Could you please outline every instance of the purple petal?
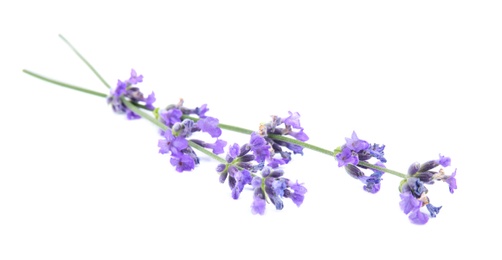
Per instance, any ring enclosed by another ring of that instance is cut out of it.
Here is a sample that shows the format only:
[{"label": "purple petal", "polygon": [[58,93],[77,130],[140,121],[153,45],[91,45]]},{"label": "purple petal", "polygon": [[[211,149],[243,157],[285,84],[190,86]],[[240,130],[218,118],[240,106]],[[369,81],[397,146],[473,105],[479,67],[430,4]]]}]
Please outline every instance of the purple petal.
[{"label": "purple petal", "polygon": [[412,223],[422,225],[427,223],[429,219],[429,216],[425,213],[421,212],[419,209],[415,209],[410,213],[409,218],[410,219]]},{"label": "purple petal", "polygon": [[400,193],[401,200],[400,205],[401,208],[405,214],[407,214],[411,212],[420,208],[422,204],[422,202],[416,199],[411,192],[403,192],[405,193]]},{"label": "purple petal", "polygon": [[451,161],[450,157],[447,157],[440,154],[440,159],[439,157],[438,163],[444,167],[447,167],[451,165]]},{"label": "purple petal", "polygon": [[211,117],[204,117],[206,118],[201,118],[198,122],[197,120],[197,125],[201,130],[201,131],[209,133],[213,138],[218,137],[221,135],[222,131],[218,126],[219,122],[219,120],[215,118]]},{"label": "purple petal", "polygon": [[457,169],[455,169],[455,170],[452,174],[452,175],[448,177],[445,181],[446,182],[449,184],[449,189],[450,193],[454,194],[454,189],[457,189],[456,178],[455,179]]},{"label": "purple petal", "polygon": [[300,129],[301,127],[299,119],[300,118],[300,114],[297,112],[293,113],[289,111],[288,112],[290,116],[284,119],[283,121],[286,125],[290,125],[294,128],[296,129]]}]

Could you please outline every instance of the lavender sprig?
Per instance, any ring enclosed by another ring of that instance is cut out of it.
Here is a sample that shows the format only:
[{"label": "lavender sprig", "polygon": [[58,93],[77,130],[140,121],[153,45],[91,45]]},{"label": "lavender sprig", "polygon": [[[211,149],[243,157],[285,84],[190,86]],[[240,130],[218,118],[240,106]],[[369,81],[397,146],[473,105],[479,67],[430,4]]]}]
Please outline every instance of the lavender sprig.
[{"label": "lavender sprig", "polygon": [[[273,116],[270,122],[263,124],[255,131],[222,123],[216,118],[205,115],[209,110],[206,104],[195,108],[188,108],[183,105],[183,100],[174,105],[162,109],[154,106],[155,96],[153,91],[146,99],[136,85],[142,82],[143,76],[137,74],[135,70],[131,70],[130,78],[124,81],[119,81],[113,90],[91,65],[64,37],[59,35],[110,91],[109,95],[48,78],[27,70],[23,72],[42,80],[67,88],[105,98],[117,114],[125,113],[130,120],[144,118],[158,126],[162,137],[158,142],[159,153],[171,155],[170,162],[178,172],[190,171],[200,162],[194,150],[201,152],[220,163],[216,169],[223,184],[227,179],[231,190],[232,198],[238,199],[245,186],[250,185],[254,191],[251,209],[253,214],[264,214],[266,203],[273,203],[278,210],[283,208],[283,198],[289,198],[298,206],[302,205],[307,190],[303,185],[283,177],[284,172],[282,168],[292,160],[292,154],[303,154],[303,147],[335,158],[339,167],[343,167],[350,176],[362,182],[364,190],[370,193],[376,193],[380,190],[384,172],[402,178],[399,188],[401,198],[400,207],[413,224],[426,224],[430,218],[436,217],[442,207],[433,206],[430,202],[425,185],[431,185],[438,181],[446,182],[451,193],[457,188],[456,179],[456,169],[448,176],[444,169],[434,170],[437,166],[449,167],[452,159],[441,154],[437,160],[432,160],[423,164],[413,163],[406,174],[385,167],[387,160],[384,155],[385,145],[373,144],[361,139],[353,132],[351,138],[345,138],[345,144],[333,150],[326,149],[307,143],[309,138],[300,123],[300,113],[289,111],[286,117]],[[250,136],[250,142],[241,146],[234,144],[228,147],[226,159],[217,156],[224,152],[227,142],[219,138],[222,133],[222,129],[242,133]],[[205,133],[216,139],[213,143],[191,137],[198,132]],[[427,208],[428,214],[424,213],[420,208]],[[370,175],[365,174],[369,169]]]}]

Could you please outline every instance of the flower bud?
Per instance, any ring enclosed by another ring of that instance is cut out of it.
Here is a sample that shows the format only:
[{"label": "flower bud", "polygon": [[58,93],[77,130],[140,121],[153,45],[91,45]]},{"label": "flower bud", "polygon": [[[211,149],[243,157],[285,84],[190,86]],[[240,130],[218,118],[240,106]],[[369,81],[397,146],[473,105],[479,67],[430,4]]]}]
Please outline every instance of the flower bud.
[{"label": "flower bud", "polygon": [[351,176],[356,179],[360,179],[358,178],[364,176],[364,173],[357,167],[351,164],[347,164],[344,168],[345,168],[346,172]]},{"label": "flower bud", "polygon": [[243,156],[240,159],[241,162],[249,162],[255,160],[255,155],[251,154],[247,154]]},{"label": "flower bud", "polygon": [[420,163],[416,162],[411,165],[410,166],[408,170],[408,174],[409,176],[413,176],[416,172],[417,173],[420,168]]},{"label": "flower bud", "polygon": [[247,143],[245,144],[244,145],[240,147],[240,151],[238,157],[241,157],[248,153],[251,149],[251,148],[250,144]]},{"label": "flower bud", "polygon": [[224,183],[228,175],[228,171],[223,171],[225,172],[220,173],[219,179],[220,183]]},{"label": "flower bud", "polygon": [[225,170],[226,166],[225,164],[220,164],[216,167],[216,171],[219,173],[223,172]]},{"label": "flower bud", "polygon": [[422,164],[419,170],[419,172],[425,172],[430,170],[438,166],[439,164],[437,160],[432,160],[430,161],[425,162],[427,163]]},{"label": "flower bud", "polygon": [[425,171],[427,172],[420,172],[414,175],[414,177],[421,179],[419,180],[421,181],[428,184],[433,184],[434,182],[434,174],[436,173],[429,171]]}]

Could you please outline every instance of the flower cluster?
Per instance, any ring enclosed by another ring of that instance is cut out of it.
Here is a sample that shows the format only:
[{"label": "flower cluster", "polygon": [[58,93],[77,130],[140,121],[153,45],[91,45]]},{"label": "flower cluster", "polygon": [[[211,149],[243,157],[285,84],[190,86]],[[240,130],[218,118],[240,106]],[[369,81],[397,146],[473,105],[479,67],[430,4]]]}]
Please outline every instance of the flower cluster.
[{"label": "flower cluster", "polygon": [[[424,184],[432,185],[436,181],[442,181],[447,183],[452,194],[457,187],[455,178],[456,174],[456,168],[451,175],[446,175],[443,167],[437,171],[433,169],[439,166],[448,167],[451,163],[451,158],[440,155],[438,160],[430,160],[423,164],[418,163],[414,163],[409,167],[407,175],[400,174],[392,171],[390,172],[403,178],[399,188],[401,198],[400,205],[401,209],[407,214],[412,223],[419,224],[423,224],[427,223],[430,217],[436,217],[442,207],[433,206],[427,196],[428,191]],[[339,167],[343,166],[348,174],[364,183],[363,189],[368,192],[374,193],[379,192],[382,176],[386,170],[384,163],[388,161],[384,157],[384,151],[385,145],[381,145],[376,144],[370,145],[367,141],[359,139],[356,133],[353,131],[351,138],[346,138],[346,143],[334,152],[338,152],[335,157],[338,162]],[[369,168],[374,172],[368,176],[362,170]],[[429,214],[423,213],[420,209],[424,206],[428,210]],[[372,158],[377,159],[376,163],[372,164],[367,161]]]},{"label": "flower cluster", "polygon": [[[183,107],[183,99],[178,104],[170,106],[165,109],[155,111],[157,117],[161,122],[167,126],[167,130],[162,130],[161,135],[165,138],[158,141],[159,152],[163,154],[171,154],[170,163],[175,167],[178,172],[189,171],[194,169],[195,165],[199,164],[199,159],[193,148],[188,144],[191,142],[204,148],[211,149],[214,154],[220,154],[224,152],[224,148],[228,142],[217,138],[221,135],[222,131],[218,126],[219,120],[215,118],[206,116],[205,113],[209,110],[205,104],[201,108],[189,109]],[[204,132],[209,134],[212,138],[216,138],[215,143],[210,143],[197,139],[188,139],[194,132]],[[184,115],[188,116],[194,114],[199,117],[197,121],[187,118],[183,118]]]},{"label": "flower cluster", "polygon": [[[277,116],[273,116],[273,122],[260,126],[260,134],[255,132],[251,134],[249,143],[240,146],[236,143],[230,146],[226,158],[226,163],[219,164],[216,169],[220,176],[219,181],[223,184],[227,178],[232,194],[232,198],[238,199],[245,186],[250,184],[254,191],[254,198],[251,208],[253,214],[258,214],[263,215],[265,211],[266,202],[272,202],[279,211],[284,207],[282,198],[290,198],[298,206],[302,205],[307,189],[302,185],[283,177],[284,173],[280,166],[288,163],[291,159],[290,152],[283,151],[281,146],[286,147],[295,151],[294,145],[286,142],[282,142],[278,143],[274,140],[266,135],[270,133],[283,135],[293,133],[291,129],[293,123],[296,129],[300,128],[299,118],[299,114],[295,114],[294,122],[291,121],[293,115],[290,111],[290,117],[283,120]],[[295,136],[303,139],[308,138],[302,128],[296,133],[302,133]],[[277,128],[282,124],[286,126],[283,128]],[[280,155],[280,159],[275,157],[276,154]],[[302,150],[296,149],[297,153]],[[261,170],[261,174],[256,174]],[[261,131],[267,129],[269,131]]]},{"label": "flower cluster", "polygon": [[[399,190],[401,199],[400,206],[406,215],[407,214],[411,222],[417,224],[423,224],[428,223],[429,217],[436,217],[442,207],[436,207],[431,204],[427,195],[428,191],[424,184],[434,184],[435,181],[442,181],[448,183],[450,193],[453,193],[457,188],[455,176],[456,176],[456,168],[451,175],[446,175],[444,169],[440,167],[439,171],[433,171],[433,169],[439,166],[448,167],[451,163],[451,158],[440,155],[439,160],[431,160],[422,164],[415,162],[409,167],[408,174],[409,177],[402,181]],[[430,214],[423,213],[421,209],[424,205]]]},{"label": "flower cluster", "polygon": [[289,198],[299,207],[303,202],[305,193],[308,191],[303,185],[283,177],[284,172],[279,169],[272,170],[270,167],[266,167],[261,173],[261,176],[256,176],[252,179],[251,184],[254,190],[253,201],[251,207],[253,214],[258,214],[263,215],[265,211],[266,202],[270,200],[275,206],[277,210],[283,210],[283,203],[282,198]]},{"label": "flower cluster", "polygon": [[[378,168],[385,168],[384,163],[388,161],[384,157],[384,151],[385,145],[380,145],[376,144],[370,145],[367,141],[359,139],[355,131],[352,134],[351,138],[345,138],[346,142],[342,147],[337,149],[338,152],[335,157],[338,162],[338,167],[344,167],[347,173],[354,178],[360,180],[364,184],[363,189],[371,193],[377,193],[380,189],[380,182],[384,173],[385,172]],[[368,169],[368,166],[364,164],[360,164],[360,162],[365,162],[369,164],[367,161],[372,158],[378,159],[371,169],[373,172],[370,176],[366,176],[362,169]]]},{"label": "flower cluster", "polygon": [[114,111],[121,114],[125,113],[129,120],[142,118],[136,114],[127,107],[123,102],[122,98],[126,98],[131,102],[137,104],[144,103],[144,107],[149,110],[153,110],[154,108],[153,104],[156,99],[153,91],[146,99],[143,94],[136,85],[144,80],[142,75],[137,76],[136,70],[132,69],[130,74],[130,78],[125,81],[118,80],[116,88],[111,90],[110,94],[107,99],[107,103],[111,105]]},{"label": "flower cluster", "polygon": [[[303,147],[292,143],[271,138],[269,135],[288,135],[297,140],[304,142],[309,140],[309,137],[308,137],[300,123],[300,114],[297,112],[293,113],[289,110],[289,117],[283,118],[276,116],[272,116],[272,120],[269,122],[260,126],[259,135],[264,136],[265,141],[269,144],[272,149],[270,154],[263,154],[259,157],[267,160],[267,166],[274,168],[278,167],[280,165],[287,164],[291,159],[291,151],[294,154],[299,154],[303,155]],[[284,152],[283,148],[290,150]],[[278,155],[280,156],[273,156]]]}]

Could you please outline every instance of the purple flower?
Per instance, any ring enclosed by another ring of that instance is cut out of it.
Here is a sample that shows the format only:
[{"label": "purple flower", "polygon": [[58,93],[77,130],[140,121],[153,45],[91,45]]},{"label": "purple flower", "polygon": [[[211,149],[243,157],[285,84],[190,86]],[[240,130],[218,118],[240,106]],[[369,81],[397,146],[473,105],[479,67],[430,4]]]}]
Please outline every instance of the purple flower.
[{"label": "purple flower", "polygon": [[143,76],[141,75],[137,76],[137,74],[135,70],[133,68],[131,71],[131,75],[129,80],[128,81],[129,84],[134,85],[143,81]]},{"label": "purple flower", "polygon": [[205,114],[209,109],[207,106],[207,104],[203,104],[200,108],[198,106],[195,110],[194,113],[200,117],[198,118],[204,118],[206,117]]},{"label": "purple flower", "polygon": [[164,135],[165,139],[162,139],[158,141],[159,153],[164,154],[171,152],[174,155],[181,153],[182,150],[188,147],[188,141],[184,138],[180,137],[176,137],[168,130],[169,131],[164,131]]},{"label": "purple flower", "polygon": [[303,131],[303,127],[300,131],[296,132],[291,132],[293,131],[288,132],[288,135],[290,135],[294,137],[296,139],[300,141],[305,142],[309,140],[309,138]]},{"label": "purple flower", "polygon": [[[365,184],[363,187],[364,190],[373,194],[377,193],[380,189],[381,184],[380,183],[382,179],[381,176],[385,173],[381,170],[378,170],[366,165],[371,164],[385,169],[384,161],[385,163],[384,152],[385,145],[380,145],[376,144],[370,145],[367,141],[359,139],[354,130],[351,137],[352,138],[345,138],[346,142],[342,147],[335,150],[336,154],[335,157],[338,162],[339,167],[345,167],[346,172],[352,177],[359,180]],[[362,171],[369,169],[368,168],[374,171],[369,177]],[[379,160],[375,163],[371,163],[367,161],[372,158]],[[362,164],[363,161],[366,164]]]},{"label": "purple flower", "polygon": [[168,126],[168,127],[172,127],[175,123],[181,122],[182,112],[182,111],[176,108],[174,108],[166,111],[162,111],[160,114],[161,122]]},{"label": "purple flower", "polygon": [[401,199],[400,206],[404,213],[407,214],[408,214],[413,211],[418,209],[422,206],[422,202],[415,198],[411,192],[407,191],[400,194]]},{"label": "purple flower", "polygon": [[358,152],[368,149],[370,146],[368,142],[363,140],[359,139],[354,130],[351,137],[352,138],[345,138],[346,140],[346,146],[357,153]]},{"label": "purple flower", "polygon": [[451,176],[447,177],[444,181],[449,184],[449,189],[450,193],[454,194],[454,189],[457,189],[456,179],[455,178],[457,169],[455,169]]},{"label": "purple flower", "polygon": [[229,155],[232,159],[233,161],[233,158],[237,157],[239,154],[240,148],[238,144],[236,143],[233,144],[233,145],[229,147]]},{"label": "purple flower", "polygon": [[204,117],[206,118],[202,118],[197,121],[197,125],[201,130],[201,131],[209,133],[213,138],[218,137],[222,134],[222,130],[218,127],[219,121],[218,119],[211,117]]},{"label": "purple flower", "polygon": [[254,132],[251,134],[250,143],[251,149],[256,157],[256,161],[260,163],[260,162],[264,162],[266,158],[270,157],[270,153],[269,146],[266,140],[261,136]]},{"label": "purple flower", "polygon": [[345,146],[342,149],[342,151],[336,155],[336,159],[338,162],[338,167],[341,167],[346,165],[349,164],[357,165],[359,162],[358,155],[354,151],[349,148]]},{"label": "purple flower", "polygon": [[140,116],[136,114],[132,111],[123,103],[122,98],[124,98],[133,103],[138,103],[143,102],[146,108],[150,110],[154,110],[155,95],[153,92],[145,99],[143,94],[135,85],[143,81],[143,76],[141,75],[138,76],[135,70],[132,68],[130,78],[124,82],[118,80],[117,85],[115,89],[111,89],[110,94],[107,98],[107,103],[112,105],[113,111],[120,114],[126,114],[127,119],[131,120],[140,118]]},{"label": "purple flower", "polygon": [[234,178],[236,182],[234,187],[232,189],[232,198],[234,199],[238,199],[241,192],[246,184],[251,184],[252,178],[251,173],[247,170],[241,170],[243,171],[238,171],[233,174],[233,178]]},{"label": "purple flower", "polygon": [[191,155],[183,154],[179,154],[173,155],[170,160],[171,165],[175,167],[177,172],[189,171],[193,170],[195,166],[195,162]]},{"label": "purple flower", "polygon": [[[294,182],[286,178],[282,177],[284,173],[283,171],[278,169],[264,168],[261,173],[262,177],[256,176],[252,179],[251,184],[255,191],[255,200],[253,201],[252,208],[253,212],[256,211],[256,207],[262,205],[260,199],[264,200],[267,198],[274,204],[277,210],[283,210],[284,204],[281,198],[288,198],[292,200],[295,205],[299,206],[303,203],[305,194],[307,190],[303,185],[298,183],[298,181]],[[264,211],[265,209],[259,208]]]},{"label": "purple flower", "polygon": [[384,151],[385,145],[382,145],[374,144],[367,150],[369,153],[369,154],[383,163],[387,162],[387,161],[384,157]]},{"label": "purple flower", "polygon": [[426,214],[420,211],[420,209],[422,206],[422,201],[421,201],[414,197],[414,195],[409,191],[400,194],[401,199],[400,206],[404,213],[407,214],[411,222],[417,224],[426,224],[429,218]]},{"label": "purple flower", "polygon": [[431,204],[427,204],[426,207],[430,213],[431,218],[432,217],[436,217],[436,216],[439,212],[442,207],[443,206],[437,207],[436,207]]},{"label": "purple flower", "polygon": [[[270,161],[275,161],[272,159],[274,155],[278,154],[283,158],[269,164],[271,166],[276,167],[282,163],[289,163],[291,156],[284,154],[283,147],[287,148],[295,154],[303,154],[303,147],[299,145],[287,141],[274,139],[272,135],[289,135],[302,142],[309,140],[308,135],[304,131],[300,123],[300,114],[296,112],[295,113],[289,112],[289,116],[283,119],[277,116],[272,116],[272,120],[265,124],[260,125],[259,135],[264,137],[265,140],[269,145],[271,149],[269,152],[264,152],[269,154],[266,157],[262,156],[257,156],[260,160],[264,158]],[[297,129],[300,131],[293,131],[293,129]]]},{"label": "purple flower", "polygon": [[346,142],[342,147],[337,149],[339,152],[335,155],[338,162],[338,166],[341,167],[350,164],[358,165],[360,161],[366,161],[372,158],[375,158],[381,162],[386,162],[386,159],[382,156],[384,156],[384,151],[385,145],[374,144],[371,146],[367,141],[359,139],[354,130],[351,137],[352,138],[345,138]]},{"label": "purple flower", "polygon": [[289,111],[288,110],[289,115],[290,116],[286,118],[282,121],[287,125],[291,125],[293,128],[297,129],[301,129],[300,120],[299,121],[300,115],[298,112],[293,113]]},{"label": "purple flower", "polygon": [[283,158],[270,158],[266,161],[268,162],[267,165],[268,166],[272,168],[277,168],[281,165],[287,164],[289,161],[290,157],[286,158],[282,157]]},{"label": "purple flower", "polygon": [[153,92],[146,98],[145,102],[145,104],[146,102],[145,107],[150,110],[154,110],[156,108],[153,105],[153,104],[156,100],[156,98],[154,92]]},{"label": "purple flower", "polygon": [[[384,174],[384,172],[373,169],[374,173],[372,174],[368,177],[366,177],[362,180],[366,185],[363,186],[363,189],[373,194],[377,193],[380,189],[381,183],[380,183],[382,175]],[[378,162],[375,164],[380,167],[385,167],[382,163]]]},{"label": "purple flower", "polygon": [[411,222],[415,224],[422,225],[427,223],[429,219],[429,217],[426,213],[422,212],[418,209],[416,209],[412,211],[408,216]]},{"label": "purple flower", "polygon": [[450,157],[442,156],[440,153],[439,157],[440,156],[439,160],[437,160],[437,163],[443,166],[443,167],[447,167],[451,165],[451,161]]},{"label": "purple flower", "polygon": [[214,154],[220,154],[224,152],[224,147],[226,146],[227,142],[223,140],[219,139],[217,139],[214,144],[208,144],[208,148],[212,149]]},{"label": "purple flower", "polygon": [[450,192],[453,193],[456,188],[457,190],[456,177],[455,179],[456,173],[456,168],[451,176],[445,175],[445,170],[441,168],[438,172],[432,170],[440,165],[444,167],[447,167],[451,165],[451,158],[441,155],[438,160],[431,160],[421,165],[419,163],[415,163],[411,165],[408,171],[408,175],[418,178],[423,182],[429,184],[433,184],[435,180],[441,180],[448,183]]},{"label": "purple flower", "polygon": [[299,207],[303,203],[304,199],[304,196],[307,191],[307,189],[302,185],[304,184],[299,184],[298,181],[294,182],[290,181],[289,180],[288,185],[293,191],[293,193],[286,189],[284,195],[284,197],[289,198],[291,198],[294,203]]},{"label": "purple flower", "polygon": [[284,196],[284,190],[288,187],[286,181],[288,180],[284,179],[277,179],[273,181],[271,187],[272,185],[272,190],[277,196],[282,197]]},{"label": "purple flower", "polygon": [[252,214],[257,214],[264,215],[265,212],[266,202],[264,198],[263,191],[260,189],[255,189],[253,199],[253,203],[252,201],[251,208]]},{"label": "purple flower", "polygon": [[[408,216],[411,221],[416,224],[423,224],[427,223],[430,217],[435,218],[442,207],[436,207],[431,204],[429,198],[425,195],[427,194],[427,190],[424,185],[424,183],[415,177],[410,177],[401,183],[400,189],[401,193],[400,195],[401,199],[400,206],[405,214],[409,214]],[[427,214],[421,211],[421,209],[424,205],[430,214]]]}]

